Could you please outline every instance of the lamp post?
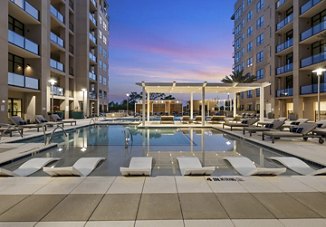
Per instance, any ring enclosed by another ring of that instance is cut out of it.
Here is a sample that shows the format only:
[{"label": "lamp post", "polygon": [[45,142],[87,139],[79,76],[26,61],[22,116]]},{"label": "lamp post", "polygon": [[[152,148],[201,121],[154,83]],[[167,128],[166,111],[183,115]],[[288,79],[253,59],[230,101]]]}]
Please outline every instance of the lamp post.
[{"label": "lamp post", "polygon": [[129,116],[129,98],[130,94],[128,93],[126,94],[127,98],[127,116]]},{"label": "lamp post", "polygon": [[88,91],[84,88],[81,89],[81,90],[83,94],[83,100],[82,98],[83,102],[83,109],[84,117],[85,117],[87,113],[85,112],[87,111],[85,103],[85,92]]},{"label": "lamp post", "polygon": [[311,71],[314,73],[316,73],[318,81],[317,94],[318,111],[318,122],[320,119],[320,77],[326,70],[325,68],[318,68],[318,69]]},{"label": "lamp post", "polygon": [[52,79],[50,79],[49,82],[51,85],[51,93],[52,97],[51,108],[51,113],[53,113],[53,109],[54,95],[54,85],[58,82],[56,80]]}]

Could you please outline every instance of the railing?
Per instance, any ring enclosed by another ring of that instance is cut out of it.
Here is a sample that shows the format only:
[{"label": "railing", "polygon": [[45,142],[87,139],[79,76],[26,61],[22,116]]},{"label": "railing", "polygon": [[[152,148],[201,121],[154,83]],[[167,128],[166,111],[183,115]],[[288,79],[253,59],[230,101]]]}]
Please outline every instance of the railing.
[{"label": "railing", "polygon": [[54,86],[53,85],[53,90],[51,85],[51,95],[54,94],[52,95],[60,96],[64,96],[64,89],[62,87]]},{"label": "railing", "polygon": [[309,1],[300,7],[300,14],[302,14],[306,12],[314,6],[320,2],[322,1],[320,0],[311,0]]},{"label": "railing", "polygon": [[70,44],[69,47],[69,52],[73,54],[74,52],[74,46]]},{"label": "railing", "polygon": [[26,1],[24,0],[9,0],[18,6],[22,9],[27,13],[37,20],[39,20],[39,11]]},{"label": "railing", "polygon": [[70,22],[69,23],[69,29],[72,31],[74,31],[74,24]]},{"label": "railing", "polygon": [[91,0],[92,4],[96,7],[96,3],[95,0]]},{"label": "railing", "polygon": [[[309,85],[301,86],[300,90],[300,94],[304,95],[306,94],[310,94],[317,93],[318,91],[318,84],[311,84],[313,85]],[[320,92],[326,92],[326,83],[321,83],[320,86]]]},{"label": "railing", "polygon": [[276,30],[279,30],[284,27],[288,24],[293,21],[293,13],[291,14],[284,19],[280,22],[277,24]]},{"label": "railing", "polygon": [[277,44],[276,51],[277,53],[282,51],[292,46],[293,46],[293,38],[292,38],[288,40],[278,45]]},{"label": "railing", "polygon": [[89,60],[90,58],[93,62],[97,62],[97,58],[96,57],[93,53],[89,52]]},{"label": "railing", "polygon": [[89,78],[96,81],[97,79],[97,75],[93,72],[89,72]]},{"label": "railing", "polygon": [[92,99],[97,99],[97,94],[94,92],[89,92],[89,98]]},{"label": "railing", "polygon": [[64,70],[64,65],[61,63],[53,59],[50,59],[50,66],[53,68],[63,72]]},{"label": "railing", "polygon": [[91,33],[89,33],[89,38],[95,45],[97,42],[96,37]]},{"label": "railing", "polygon": [[300,37],[301,41],[305,40],[306,39],[323,31],[326,31],[326,21],[322,22],[301,33]]},{"label": "railing", "polygon": [[60,37],[55,34],[56,33],[51,32],[50,35],[50,37],[51,41],[55,43],[61,47],[64,47],[64,42]]},{"label": "railing", "polygon": [[63,16],[54,6],[50,5],[50,11],[52,15],[56,18],[62,23],[64,23],[64,18]]},{"label": "railing", "polygon": [[74,5],[72,0],[69,0],[69,5],[71,9],[74,9]]},{"label": "railing", "polygon": [[278,0],[276,4],[276,8],[278,8],[283,5],[286,1],[287,0]]},{"label": "railing", "polygon": [[32,89],[39,90],[39,79],[37,79],[29,77],[22,75],[17,74],[9,72],[8,73],[8,85],[9,85],[26,88]]},{"label": "railing", "polygon": [[32,53],[39,55],[39,45],[20,35],[10,30],[8,30],[8,41],[13,44],[22,48]]},{"label": "railing", "polygon": [[301,60],[301,66],[302,68],[307,66],[319,63],[323,61],[326,61],[326,52],[321,52],[323,53],[318,54],[302,59]]},{"label": "railing", "polygon": [[282,74],[288,72],[292,71],[293,69],[293,64],[291,63],[286,65],[285,65],[281,67],[276,68],[276,75]]},{"label": "railing", "polygon": [[94,14],[93,16],[90,12],[89,14],[89,18],[96,27],[97,23],[97,22],[94,16]]},{"label": "railing", "polygon": [[286,89],[280,89],[276,90],[276,97],[282,97],[293,96],[293,88],[288,88]]}]

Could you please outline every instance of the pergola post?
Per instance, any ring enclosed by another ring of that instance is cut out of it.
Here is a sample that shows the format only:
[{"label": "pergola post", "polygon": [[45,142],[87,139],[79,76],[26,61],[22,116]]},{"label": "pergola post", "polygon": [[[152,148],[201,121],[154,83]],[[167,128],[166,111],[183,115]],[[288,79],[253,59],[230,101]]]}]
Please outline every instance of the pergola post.
[{"label": "pergola post", "polygon": [[150,119],[150,94],[148,91],[147,96],[147,120],[149,123]]},{"label": "pergola post", "polygon": [[203,85],[202,90],[202,107],[201,111],[202,121],[202,126],[206,125],[205,124],[205,88]]},{"label": "pergola post", "polygon": [[237,111],[237,101],[236,96],[237,98],[236,93],[234,93],[233,104],[233,117],[236,117]]},{"label": "pergola post", "polygon": [[264,109],[265,105],[264,102],[264,88],[262,85],[260,88],[260,117],[259,121],[262,122],[264,121]]},{"label": "pergola post", "polygon": [[145,85],[143,85],[142,96],[142,123],[144,127],[145,125],[145,97],[146,93],[145,89]]},{"label": "pergola post", "polygon": [[193,93],[191,93],[190,100],[190,119],[193,119]]}]

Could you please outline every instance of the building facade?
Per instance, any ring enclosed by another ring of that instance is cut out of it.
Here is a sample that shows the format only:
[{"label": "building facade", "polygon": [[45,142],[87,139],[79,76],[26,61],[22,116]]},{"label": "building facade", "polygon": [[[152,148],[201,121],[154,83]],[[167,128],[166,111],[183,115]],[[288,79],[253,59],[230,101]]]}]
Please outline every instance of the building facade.
[{"label": "building facade", "polygon": [[[235,5],[235,12],[232,18],[234,21],[234,70],[242,70],[246,73],[250,73],[256,76],[257,81],[261,82],[266,81],[271,83],[271,87],[265,88],[265,107],[266,111],[265,115],[271,113],[276,117],[280,116],[315,119],[318,107],[317,98],[318,85],[317,81],[318,77],[312,71],[318,68],[326,68],[326,0],[300,0],[296,1],[292,0],[238,0]],[[240,93],[240,101],[239,108],[243,110],[259,110],[256,103],[259,103],[259,91],[250,91],[245,93]],[[326,111],[326,73],[320,76],[320,102],[321,116],[323,117]]]},{"label": "building facade", "polygon": [[87,115],[96,114],[107,111],[108,105],[108,44],[109,36],[108,3],[104,0],[7,0],[0,2],[2,12],[0,21],[1,25],[0,30],[0,66],[0,97],[1,101],[0,112],[0,118],[2,122],[6,122],[8,117],[17,115],[27,120],[33,121],[36,114],[41,114],[45,116],[50,112],[62,112],[67,119],[72,111],[82,111]]}]

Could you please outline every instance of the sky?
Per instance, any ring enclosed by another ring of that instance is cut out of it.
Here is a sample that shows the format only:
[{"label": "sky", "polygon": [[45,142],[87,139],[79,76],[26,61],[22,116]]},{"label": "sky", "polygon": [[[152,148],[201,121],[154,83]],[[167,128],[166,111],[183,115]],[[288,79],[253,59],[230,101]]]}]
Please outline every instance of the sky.
[{"label": "sky", "polygon": [[[233,49],[232,45],[233,37],[232,33],[233,25],[231,18],[233,11],[234,0],[109,0],[110,8],[109,70],[109,101],[120,101],[126,98],[126,94],[135,91],[139,92],[141,88],[134,84],[142,81],[149,82],[218,82],[224,77],[232,72],[233,59],[232,55]],[[185,97],[176,97],[181,100]]]}]

